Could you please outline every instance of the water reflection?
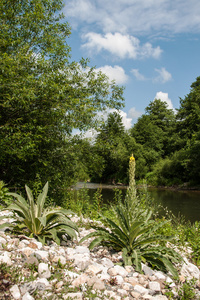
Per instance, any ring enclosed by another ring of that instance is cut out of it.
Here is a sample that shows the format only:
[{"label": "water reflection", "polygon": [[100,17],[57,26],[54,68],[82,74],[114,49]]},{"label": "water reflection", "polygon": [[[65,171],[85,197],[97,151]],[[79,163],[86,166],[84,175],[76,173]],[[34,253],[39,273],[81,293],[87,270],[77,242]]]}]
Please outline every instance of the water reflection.
[{"label": "water reflection", "polygon": [[[156,203],[161,205],[171,211],[176,217],[180,214],[184,216],[186,220],[190,220],[191,222],[200,221],[200,191],[181,191],[166,189],[148,188],[149,195],[153,198]],[[98,188],[102,189],[102,194],[104,203],[112,203],[114,195],[114,188],[118,188],[122,190],[123,194],[125,195],[127,187],[123,186],[117,186],[100,184],[92,183],[78,183],[76,186],[77,189],[85,187],[89,189],[89,194],[91,199]]]}]

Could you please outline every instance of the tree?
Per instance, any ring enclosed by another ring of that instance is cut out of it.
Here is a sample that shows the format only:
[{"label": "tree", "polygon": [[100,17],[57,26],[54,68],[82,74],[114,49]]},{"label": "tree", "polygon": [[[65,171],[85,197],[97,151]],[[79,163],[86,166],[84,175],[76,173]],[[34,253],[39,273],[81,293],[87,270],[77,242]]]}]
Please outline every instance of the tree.
[{"label": "tree", "polygon": [[137,177],[145,172],[144,161],[141,149],[141,145],[138,145],[133,137],[126,131],[122,121],[122,117],[116,112],[109,114],[107,119],[104,124],[102,124],[100,131],[96,139],[94,147],[96,147],[96,152],[101,158],[101,163],[103,158],[104,163],[102,165],[102,172],[98,174],[93,174],[93,180],[97,181],[117,183],[119,182],[124,183],[128,183],[128,170],[129,166],[128,164],[130,155],[134,152],[134,156],[137,158],[137,162],[136,175]]},{"label": "tree", "polygon": [[73,154],[73,141],[71,137],[72,130],[76,128],[83,130],[96,126],[97,122],[95,118],[97,112],[110,108],[120,108],[123,104],[123,88],[109,82],[107,77],[102,72],[97,73],[94,68],[89,68],[87,60],[82,60],[78,62],[70,62],[70,48],[66,41],[70,34],[70,28],[68,23],[64,21],[63,15],[59,13],[62,8],[62,1],[46,0],[1,0],[0,5],[0,18],[2,28],[0,34],[0,148],[1,155],[0,160],[0,175],[5,182],[22,184],[35,180],[36,173],[40,175],[42,181],[52,181],[57,190],[62,188],[69,184],[75,173],[77,157]]},{"label": "tree", "polygon": [[143,154],[146,160],[146,163],[149,169],[152,170],[153,165],[161,158],[169,155],[171,151],[171,147],[169,143],[174,129],[175,123],[175,117],[173,109],[168,109],[167,104],[159,99],[156,99],[147,106],[145,110],[146,114],[142,115],[138,120],[131,130],[131,135],[135,138],[136,142],[142,145],[144,149]]},{"label": "tree", "polygon": [[194,133],[199,131],[200,129],[200,75],[193,84],[192,82],[190,93],[183,99],[180,98],[180,108],[178,109],[177,118],[177,130],[179,133],[181,137],[185,142],[186,143],[188,138],[190,139]]}]

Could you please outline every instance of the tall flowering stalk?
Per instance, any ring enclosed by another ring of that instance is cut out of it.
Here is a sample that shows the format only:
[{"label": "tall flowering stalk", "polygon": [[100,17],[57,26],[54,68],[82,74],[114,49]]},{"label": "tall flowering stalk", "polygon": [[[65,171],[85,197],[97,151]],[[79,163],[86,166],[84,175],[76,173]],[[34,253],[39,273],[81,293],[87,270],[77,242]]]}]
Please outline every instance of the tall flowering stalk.
[{"label": "tall flowering stalk", "polygon": [[133,153],[131,157],[130,156],[129,165],[129,194],[130,196],[135,198],[136,196],[136,192],[135,175],[135,159],[133,155]]}]

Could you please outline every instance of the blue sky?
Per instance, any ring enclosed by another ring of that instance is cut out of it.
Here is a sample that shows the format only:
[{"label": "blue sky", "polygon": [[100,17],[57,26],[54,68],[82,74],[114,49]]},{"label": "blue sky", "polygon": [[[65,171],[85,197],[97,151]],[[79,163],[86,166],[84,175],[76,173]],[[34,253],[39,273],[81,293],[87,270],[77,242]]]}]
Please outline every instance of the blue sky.
[{"label": "blue sky", "polygon": [[170,108],[179,108],[180,104],[179,96],[182,98],[190,92],[190,86],[200,74],[200,0],[65,0],[65,6],[63,11],[71,27],[71,35],[68,42],[72,49],[72,59],[77,61],[82,57],[90,59],[90,65],[100,69],[108,75],[111,79],[115,79],[117,84],[124,86],[125,107],[121,113],[123,117],[124,123],[127,129],[131,126],[144,111],[145,108],[155,97],[168,102]]}]

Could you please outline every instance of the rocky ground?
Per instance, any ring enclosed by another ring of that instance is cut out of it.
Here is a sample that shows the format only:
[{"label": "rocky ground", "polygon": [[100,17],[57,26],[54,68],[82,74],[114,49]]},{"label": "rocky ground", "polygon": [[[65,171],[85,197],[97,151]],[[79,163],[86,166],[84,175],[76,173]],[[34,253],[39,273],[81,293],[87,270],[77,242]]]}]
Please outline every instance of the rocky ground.
[{"label": "rocky ground", "polygon": [[[169,274],[165,274],[159,271],[153,270],[146,265],[143,265],[143,275],[136,272],[132,266],[123,267],[119,265],[122,261],[121,253],[115,253],[109,249],[102,247],[98,247],[91,251],[87,248],[91,240],[86,241],[80,245],[76,242],[63,242],[61,247],[54,243],[44,247],[39,241],[22,236],[14,237],[0,230],[0,299],[20,299],[24,300],[43,299],[112,299],[116,300],[125,299],[150,299],[154,300],[177,299],[181,282],[195,278],[193,289],[195,294],[194,299],[200,299],[200,283],[199,285],[200,274],[199,269],[185,258],[184,262],[180,266],[180,281],[177,285]],[[80,235],[79,240],[93,230],[82,227],[80,230]],[[77,216],[72,219],[78,221]]]}]

